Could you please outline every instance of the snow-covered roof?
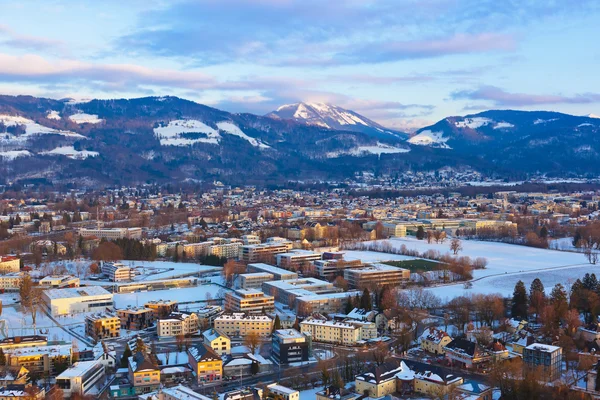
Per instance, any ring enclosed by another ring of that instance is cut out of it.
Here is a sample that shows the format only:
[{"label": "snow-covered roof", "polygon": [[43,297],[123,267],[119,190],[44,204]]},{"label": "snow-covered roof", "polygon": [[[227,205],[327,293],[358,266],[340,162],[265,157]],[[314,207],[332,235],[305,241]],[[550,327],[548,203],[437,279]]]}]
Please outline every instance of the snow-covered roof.
[{"label": "snow-covered roof", "polygon": [[561,349],[561,347],[551,345],[536,343],[534,343],[526,347],[526,349],[531,350],[535,350],[545,352],[553,352]]}]

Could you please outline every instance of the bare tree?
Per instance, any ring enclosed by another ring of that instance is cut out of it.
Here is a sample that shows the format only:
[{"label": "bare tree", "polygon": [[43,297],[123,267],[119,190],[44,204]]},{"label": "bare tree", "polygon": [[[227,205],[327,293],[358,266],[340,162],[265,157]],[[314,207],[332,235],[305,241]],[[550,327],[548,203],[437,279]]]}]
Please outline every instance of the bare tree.
[{"label": "bare tree", "polygon": [[450,250],[453,251],[453,254],[456,255],[463,249],[462,246],[461,240],[457,238],[453,238],[450,243]]},{"label": "bare tree", "polygon": [[260,345],[260,338],[257,332],[255,331],[249,331],[245,336],[243,341],[244,345],[248,347],[250,350],[252,354],[254,354]]}]

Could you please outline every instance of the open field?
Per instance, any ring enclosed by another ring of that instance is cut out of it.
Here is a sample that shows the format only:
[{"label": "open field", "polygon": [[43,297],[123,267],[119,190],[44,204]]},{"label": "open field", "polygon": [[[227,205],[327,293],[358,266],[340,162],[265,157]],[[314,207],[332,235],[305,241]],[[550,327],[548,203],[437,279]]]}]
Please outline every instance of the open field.
[{"label": "open field", "polygon": [[412,259],[414,260],[392,261],[386,261],[384,264],[402,268],[408,269],[412,272],[423,271],[430,271],[440,269],[440,267],[444,265],[434,261],[422,259]]}]

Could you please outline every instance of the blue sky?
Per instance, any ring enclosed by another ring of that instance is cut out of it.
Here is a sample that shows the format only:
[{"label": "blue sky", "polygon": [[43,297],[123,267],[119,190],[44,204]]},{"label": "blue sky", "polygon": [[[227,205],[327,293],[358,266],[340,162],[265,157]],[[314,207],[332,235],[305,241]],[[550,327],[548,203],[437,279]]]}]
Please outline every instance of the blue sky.
[{"label": "blue sky", "polygon": [[600,1],[463,0],[173,0],[33,1],[4,3],[0,23],[0,94],[27,94],[57,98],[116,98],[155,95],[176,95],[233,112],[267,113],[283,104],[301,101],[322,101],[352,109],[387,126],[402,129],[414,129],[450,115],[463,115],[489,109],[555,110],[575,114],[600,113],[600,45]]}]

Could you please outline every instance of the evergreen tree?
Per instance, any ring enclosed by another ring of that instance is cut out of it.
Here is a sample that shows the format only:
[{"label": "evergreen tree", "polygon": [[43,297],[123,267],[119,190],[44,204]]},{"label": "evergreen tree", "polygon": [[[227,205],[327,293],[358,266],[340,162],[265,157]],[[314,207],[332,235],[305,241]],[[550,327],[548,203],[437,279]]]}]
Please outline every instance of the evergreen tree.
[{"label": "evergreen tree", "polygon": [[559,283],[557,283],[552,290],[550,296],[550,303],[554,309],[555,317],[559,320],[563,318],[566,314],[568,310],[568,300],[566,291],[563,285]]},{"label": "evergreen tree", "polygon": [[253,361],[251,365],[251,374],[254,375],[258,374],[260,371],[260,367],[258,362],[254,361]]},{"label": "evergreen tree", "polygon": [[597,290],[598,292],[599,286],[598,281],[594,273],[590,274],[586,273],[582,281],[583,287],[588,290],[596,292]]},{"label": "evergreen tree", "polygon": [[368,289],[366,287],[363,292],[362,296],[360,300],[360,308],[365,309],[363,310],[370,311],[372,308],[372,302],[371,295]]},{"label": "evergreen tree", "polygon": [[425,236],[425,232],[423,226],[419,225],[421,226],[418,226],[416,234],[416,238],[419,240],[423,240]]},{"label": "evergreen tree", "polygon": [[0,350],[0,366],[5,366],[6,364],[6,357],[1,347]]},{"label": "evergreen tree", "polygon": [[282,328],[280,318],[278,314],[276,314],[275,319],[273,325],[273,331],[274,331],[278,330]]},{"label": "evergreen tree", "polygon": [[542,282],[539,278],[535,278],[532,282],[530,288],[530,298],[536,293],[540,293],[544,295],[545,298],[545,290],[544,286]]},{"label": "evergreen tree", "polygon": [[136,353],[139,352],[146,353],[148,352],[148,348],[146,344],[141,337],[137,336],[135,344],[136,348]]},{"label": "evergreen tree", "polygon": [[121,358],[120,363],[121,368],[127,368],[128,366],[128,358],[132,356],[132,353],[130,348],[128,344],[127,343]]},{"label": "evergreen tree", "polygon": [[524,284],[520,279],[515,286],[512,301],[511,316],[516,319],[527,319],[527,311],[528,301],[526,289]]},{"label": "evergreen tree", "polygon": [[353,309],[353,307],[351,299],[350,298],[347,302],[346,300],[345,309],[345,314],[349,314]]},{"label": "evergreen tree", "polygon": [[548,237],[548,229],[544,226],[543,226],[540,231],[539,237],[544,238],[544,239]]}]

